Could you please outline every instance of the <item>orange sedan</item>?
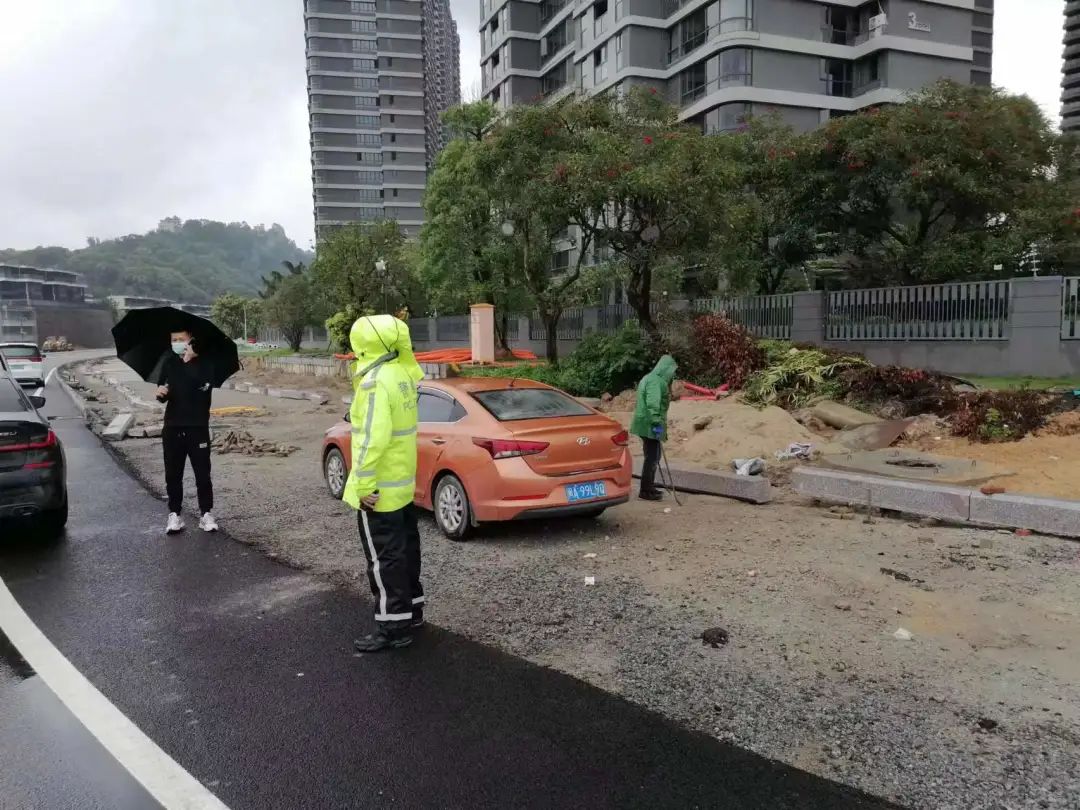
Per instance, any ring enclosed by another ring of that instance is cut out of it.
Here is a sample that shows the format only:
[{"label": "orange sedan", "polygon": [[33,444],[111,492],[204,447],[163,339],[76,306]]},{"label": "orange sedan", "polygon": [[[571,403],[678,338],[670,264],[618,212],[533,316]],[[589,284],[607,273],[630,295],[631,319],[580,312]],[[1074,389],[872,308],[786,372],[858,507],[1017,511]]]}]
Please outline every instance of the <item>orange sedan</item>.
[{"label": "orange sedan", "polygon": [[[594,516],[628,500],[633,476],[628,433],[615,421],[558,390],[538,382],[516,379],[457,378],[449,380],[427,381],[419,386],[418,464],[415,495],[415,504],[433,512],[440,528],[450,539],[461,540],[479,523],[579,515]],[[342,497],[351,462],[349,422],[343,420],[325,434],[322,457],[324,475],[332,496]]]}]

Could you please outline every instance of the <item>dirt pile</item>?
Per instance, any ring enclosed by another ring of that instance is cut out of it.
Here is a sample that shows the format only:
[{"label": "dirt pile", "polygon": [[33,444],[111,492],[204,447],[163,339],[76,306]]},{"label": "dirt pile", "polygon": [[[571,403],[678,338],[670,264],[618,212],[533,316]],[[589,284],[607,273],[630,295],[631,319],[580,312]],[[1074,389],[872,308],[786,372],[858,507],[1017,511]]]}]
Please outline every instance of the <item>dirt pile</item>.
[{"label": "dirt pile", "polygon": [[[789,413],[778,407],[755,408],[730,398],[718,401],[677,401],[672,403],[669,413],[669,441],[665,448],[669,457],[715,469],[727,469],[734,458],[762,457],[772,461],[775,451],[784,449],[793,443],[818,444],[820,439],[793,419]],[[613,416],[628,426],[632,413],[632,405],[630,411],[612,412]]]},{"label": "dirt pile", "polygon": [[280,457],[287,457],[301,448],[286,444],[269,442],[257,439],[250,432],[242,430],[234,430],[215,436],[212,442],[212,449],[219,454],[237,453],[252,456],[274,455]]}]

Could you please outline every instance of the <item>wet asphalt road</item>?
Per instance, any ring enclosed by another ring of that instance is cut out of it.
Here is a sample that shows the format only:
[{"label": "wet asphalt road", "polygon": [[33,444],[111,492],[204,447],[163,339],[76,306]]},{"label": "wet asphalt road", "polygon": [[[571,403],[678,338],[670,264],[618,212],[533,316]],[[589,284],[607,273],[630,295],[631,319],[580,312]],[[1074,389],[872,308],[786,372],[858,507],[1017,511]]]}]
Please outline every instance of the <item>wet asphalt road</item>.
[{"label": "wet asphalt road", "polygon": [[[225,537],[192,533],[167,540],[161,533],[163,505],[131,480],[79,421],[64,418],[54,423],[68,453],[72,517],[65,543],[0,550],[0,574],[29,616],[80,671],[164,750],[233,809],[373,807],[420,808],[880,808],[892,806],[684,729],[605,692],[431,627],[408,650],[391,656],[354,656],[350,640],[369,629],[370,608],[366,600],[279,565]],[[0,662],[0,708],[16,697],[19,734],[0,711],[0,807],[154,807],[152,800],[74,722],[37,678],[20,678],[17,657],[9,654],[8,674]],[[49,761],[20,753],[31,738],[59,752]],[[47,412],[72,415],[65,395],[54,385]]]}]

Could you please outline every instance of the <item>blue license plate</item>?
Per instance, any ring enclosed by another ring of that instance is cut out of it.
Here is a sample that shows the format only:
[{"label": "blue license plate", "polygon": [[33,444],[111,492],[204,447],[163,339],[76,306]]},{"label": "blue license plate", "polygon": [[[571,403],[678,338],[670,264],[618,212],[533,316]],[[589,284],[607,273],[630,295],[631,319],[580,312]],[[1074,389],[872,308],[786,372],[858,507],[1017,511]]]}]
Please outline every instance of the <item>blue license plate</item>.
[{"label": "blue license plate", "polygon": [[567,485],[565,487],[567,501],[570,503],[606,497],[606,486],[604,482],[600,481]]}]

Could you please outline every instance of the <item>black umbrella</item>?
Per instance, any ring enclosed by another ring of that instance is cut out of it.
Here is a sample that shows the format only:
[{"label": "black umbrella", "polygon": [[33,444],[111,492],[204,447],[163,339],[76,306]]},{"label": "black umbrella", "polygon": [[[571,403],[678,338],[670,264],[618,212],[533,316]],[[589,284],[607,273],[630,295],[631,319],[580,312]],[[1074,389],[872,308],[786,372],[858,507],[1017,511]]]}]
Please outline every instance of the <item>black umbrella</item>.
[{"label": "black umbrella", "polygon": [[189,332],[199,345],[199,359],[208,363],[212,370],[213,386],[218,387],[241,368],[237,345],[215,325],[208,320],[172,307],[130,310],[112,330],[118,357],[148,382],[159,384],[163,382],[164,361],[173,352],[171,334],[178,332]]}]

